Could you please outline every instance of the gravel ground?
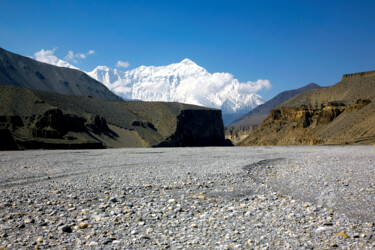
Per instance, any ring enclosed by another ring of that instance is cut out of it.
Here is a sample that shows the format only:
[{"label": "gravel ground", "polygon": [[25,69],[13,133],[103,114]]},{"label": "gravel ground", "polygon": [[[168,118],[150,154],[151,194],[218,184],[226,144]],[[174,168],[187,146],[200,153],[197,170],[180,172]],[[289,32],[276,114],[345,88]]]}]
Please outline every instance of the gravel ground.
[{"label": "gravel ground", "polygon": [[179,148],[49,151],[0,152],[0,249],[40,249],[55,248],[78,249],[136,249],[143,248],[154,249],[173,248],[197,249],[300,248],[375,248],[375,151],[374,147],[359,146],[353,147],[243,147],[221,148]]}]

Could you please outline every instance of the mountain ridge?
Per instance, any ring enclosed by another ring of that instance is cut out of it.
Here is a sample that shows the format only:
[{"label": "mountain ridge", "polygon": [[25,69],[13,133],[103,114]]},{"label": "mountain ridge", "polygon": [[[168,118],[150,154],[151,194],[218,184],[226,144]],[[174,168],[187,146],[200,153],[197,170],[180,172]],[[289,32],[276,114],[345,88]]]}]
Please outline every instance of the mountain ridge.
[{"label": "mountain ridge", "polygon": [[55,92],[62,94],[90,96],[96,97],[107,100],[121,100],[121,98],[116,95],[100,82],[91,78],[85,73],[79,70],[65,67],[61,67],[42,62],[10,52],[0,47],[0,85],[11,85],[46,91]]},{"label": "mountain ridge", "polygon": [[239,144],[244,146],[255,145],[306,145],[347,144],[375,144],[375,98],[375,72],[371,71],[344,75],[338,83],[327,88],[315,89],[306,92],[296,96],[284,102],[270,112],[266,120],[260,125],[247,137]]},{"label": "mountain ridge", "polygon": [[[187,58],[178,63],[174,63],[166,66],[142,66],[125,72],[104,66],[99,66],[87,74],[101,82],[114,92],[125,99],[135,99],[147,101],[176,101],[178,102],[222,109],[223,114],[240,113],[245,113],[257,106],[265,101],[262,97],[256,94],[251,88],[251,82],[241,83],[229,73],[211,73],[191,60]],[[268,80],[259,80],[254,84],[258,84],[261,88],[270,86]]]}]

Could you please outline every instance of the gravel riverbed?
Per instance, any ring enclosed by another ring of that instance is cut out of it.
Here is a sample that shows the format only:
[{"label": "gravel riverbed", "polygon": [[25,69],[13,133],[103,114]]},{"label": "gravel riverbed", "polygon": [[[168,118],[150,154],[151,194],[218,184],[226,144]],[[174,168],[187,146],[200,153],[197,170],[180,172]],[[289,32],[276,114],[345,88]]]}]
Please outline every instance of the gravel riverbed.
[{"label": "gravel riverbed", "polygon": [[301,249],[342,248],[346,249],[375,248],[375,148],[368,146],[340,146],[308,147],[294,147],[165,148],[56,151],[34,151],[0,152],[0,249],[144,249],[273,249],[286,248]]}]

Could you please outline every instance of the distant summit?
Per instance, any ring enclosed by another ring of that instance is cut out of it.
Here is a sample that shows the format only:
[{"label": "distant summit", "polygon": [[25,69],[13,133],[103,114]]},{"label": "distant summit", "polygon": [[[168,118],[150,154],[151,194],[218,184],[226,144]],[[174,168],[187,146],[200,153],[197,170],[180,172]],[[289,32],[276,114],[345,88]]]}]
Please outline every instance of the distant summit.
[{"label": "distant summit", "polygon": [[222,109],[223,114],[246,113],[265,101],[262,97],[256,94],[259,89],[271,87],[268,80],[259,80],[256,82],[251,82],[241,83],[229,73],[210,73],[198,64],[187,58],[180,62],[164,66],[141,66],[132,70],[124,72],[117,69],[113,69],[103,66],[99,66],[87,74],[101,82],[118,95],[125,99],[134,99],[146,101],[155,101],[178,102],[197,105],[214,108]]}]

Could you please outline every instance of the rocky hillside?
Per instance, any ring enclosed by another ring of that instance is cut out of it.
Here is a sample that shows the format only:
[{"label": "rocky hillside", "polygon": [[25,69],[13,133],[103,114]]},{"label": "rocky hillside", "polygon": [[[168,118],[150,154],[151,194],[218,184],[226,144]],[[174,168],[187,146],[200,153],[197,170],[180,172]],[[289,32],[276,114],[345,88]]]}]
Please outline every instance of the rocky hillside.
[{"label": "rocky hillside", "polygon": [[318,89],[322,87],[314,83],[311,83],[307,85],[298,89],[291,90],[282,92],[270,100],[265,103],[260,105],[248,113],[240,117],[240,118],[226,126],[225,130],[225,134],[226,138],[232,140],[233,143],[238,143],[249,135],[253,131],[254,127],[262,123],[267,117],[270,111],[279,105],[291,98],[297,95],[305,92],[312,89]]},{"label": "rocky hillside", "polygon": [[177,103],[109,101],[87,96],[62,95],[57,93],[47,92],[0,84],[0,133],[2,137],[0,148],[3,150],[8,149],[51,148],[101,148],[134,147],[179,146],[221,146],[225,144],[221,111],[196,106]]},{"label": "rocky hillside", "polygon": [[121,98],[114,94],[101,83],[93,79],[83,72],[78,70],[63,67],[59,67],[36,61],[28,57],[21,56],[7,51],[1,48],[0,49],[0,85],[11,85],[46,91],[55,92],[62,94],[89,96],[95,97],[106,100],[121,100]]},{"label": "rocky hillside", "polygon": [[283,103],[277,108],[271,111],[267,118],[261,125],[256,128],[252,134],[241,142],[241,145],[280,145],[303,144],[311,145],[320,144],[349,144],[360,143],[373,144],[375,140],[375,71],[344,75],[339,83],[327,88],[312,90],[300,95],[294,97]]}]

